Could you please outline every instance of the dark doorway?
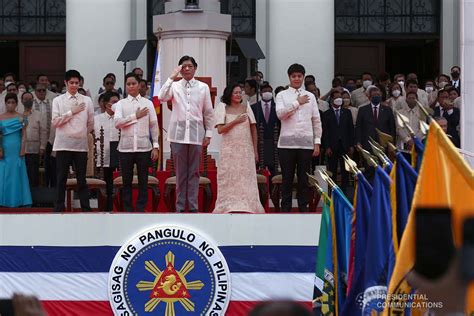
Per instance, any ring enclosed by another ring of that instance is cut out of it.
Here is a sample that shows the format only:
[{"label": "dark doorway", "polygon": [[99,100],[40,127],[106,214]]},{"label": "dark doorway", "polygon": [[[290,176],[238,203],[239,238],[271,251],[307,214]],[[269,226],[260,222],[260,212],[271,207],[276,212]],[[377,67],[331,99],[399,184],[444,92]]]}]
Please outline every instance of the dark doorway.
[{"label": "dark doorway", "polygon": [[440,68],[439,61],[439,40],[401,40],[399,41],[386,41],[385,46],[385,69],[392,77],[398,73],[407,74],[413,72],[418,75],[419,83],[423,84],[426,79],[434,79],[439,73]]},{"label": "dark doorway", "polygon": [[19,72],[19,41],[0,41],[0,45],[1,57],[3,62],[0,65],[0,76],[2,76],[8,72],[12,72],[18,76]]}]

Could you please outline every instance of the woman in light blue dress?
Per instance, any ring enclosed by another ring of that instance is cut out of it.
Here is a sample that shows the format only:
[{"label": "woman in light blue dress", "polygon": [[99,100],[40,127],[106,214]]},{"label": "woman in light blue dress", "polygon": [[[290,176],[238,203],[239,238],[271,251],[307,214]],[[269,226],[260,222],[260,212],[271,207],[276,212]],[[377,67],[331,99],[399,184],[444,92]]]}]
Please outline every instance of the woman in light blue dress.
[{"label": "woman in light blue dress", "polygon": [[0,139],[0,206],[5,207],[13,207],[28,206],[32,204],[32,200],[31,195],[24,156],[25,154],[25,147],[24,143],[25,135],[23,116],[15,110],[18,104],[17,94],[9,93],[5,97],[6,112],[0,114],[0,130],[1,134]]}]

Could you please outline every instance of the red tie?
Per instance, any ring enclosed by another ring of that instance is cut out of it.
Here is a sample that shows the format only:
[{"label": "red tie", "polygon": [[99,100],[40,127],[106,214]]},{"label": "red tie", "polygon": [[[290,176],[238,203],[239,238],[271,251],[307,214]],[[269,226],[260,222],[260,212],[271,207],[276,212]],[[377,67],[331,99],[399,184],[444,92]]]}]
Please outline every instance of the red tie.
[{"label": "red tie", "polygon": [[373,112],[374,122],[377,122],[378,118],[377,111],[377,107],[373,107]]}]

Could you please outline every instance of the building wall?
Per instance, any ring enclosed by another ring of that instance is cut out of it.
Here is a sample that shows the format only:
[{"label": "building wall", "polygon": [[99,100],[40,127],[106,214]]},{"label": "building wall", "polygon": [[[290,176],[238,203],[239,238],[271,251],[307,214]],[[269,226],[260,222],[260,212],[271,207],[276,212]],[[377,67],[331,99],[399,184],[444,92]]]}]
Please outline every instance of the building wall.
[{"label": "building wall", "polygon": [[[146,2],[142,0],[84,0],[80,1],[72,0],[67,0],[66,7],[66,69],[78,69],[85,78],[85,85],[94,96],[102,84],[102,79],[106,73],[111,72],[115,73],[117,77],[116,87],[123,87],[123,64],[116,61],[122,49],[127,41],[133,39],[146,39]],[[128,63],[127,72],[137,65],[146,70],[146,50],[144,48],[137,63]]]},{"label": "building wall", "polygon": [[275,86],[288,84],[287,69],[289,65],[296,62],[305,66],[307,74],[314,74],[318,85],[322,91],[327,91],[331,85],[331,80],[334,75],[334,0],[292,0],[291,4],[286,0],[257,0],[256,17],[256,39],[264,52],[266,59],[259,62],[259,69],[263,71],[266,79]]},{"label": "building wall", "polygon": [[441,71],[446,74],[450,74],[450,68],[454,65],[460,65],[460,0],[441,0],[441,28],[440,32],[441,44]]}]

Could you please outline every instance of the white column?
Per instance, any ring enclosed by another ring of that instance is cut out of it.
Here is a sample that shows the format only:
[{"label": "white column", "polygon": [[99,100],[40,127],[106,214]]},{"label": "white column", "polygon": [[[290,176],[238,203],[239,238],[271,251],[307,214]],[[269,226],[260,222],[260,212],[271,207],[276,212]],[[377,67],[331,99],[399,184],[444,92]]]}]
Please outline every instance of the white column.
[{"label": "white column", "polygon": [[[154,31],[161,28],[161,32],[154,34],[160,37],[159,43],[161,53],[160,57],[161,71],[161,77],[163,82],[168,78],[172,71],[177,65],[180,58],[184,55],[188,55],[194,57],[198,65],[195,77],[212,77],[212,86],[217,87],[217,95],[215,102],[219,102],[219,98],[223,91],[226,85],[226,40],[231,31],[231,15],[223,15],[214,11],[203,11],[201,12],[176,12],[159,15],[154,17]],[[215,130],[209,149],[210,153],[216,154],[219,150],[220,138]],[[166,106],[164,106],[163,117],[164,128],[167,129],[169,120],[171,113]],[[165,141],[164,145],[165,159],[170,152],[169,143]],[[173,3],[167,3],[168,6]]]},{"label": "white column", "polygon": [[474,107],[472,106],[474,103],[474,29],[472,26],[472,22],[474,19],[474,0],[461,0],[460,9],[460,13],[461,17],[460,21],[461,37],[461,43],[460,47],[461,53],[461,72],[462,88],[461,123],[461,148],[474,153],[474,128]]},{"label": "white column", "polygon": [[266,57],[264,61],[259,61],[259,69],[263,69],[265,78],[275,87],[288,84],[287,68],[294,63],[301,63],[305,68],[307,74],[314,74],[321,91],[329,90],[334,73],[334,0],[270,0],[257,0],[257,24],[256,37]]},{"label": "white column", "polygon": [[460,0],[441,0],[441,38],[440,42],[441,48],[441,73],[450,74],[450,70],[452,66],[460,64],[460,22]]},{"label": "white column", "polygon": [[[95,95],[102,84],[102,79],[106,73],[113,72],[117,77],[117,87],[123,87],[123,64],[116,60],[126,42],[131,39],[132,21],[136,19],[132,18],[132,0],[67,0],[66,7],[66,69],[77,69],[85,79],[85,85]],[[146,24],[146,15],[139,21]]]}]

